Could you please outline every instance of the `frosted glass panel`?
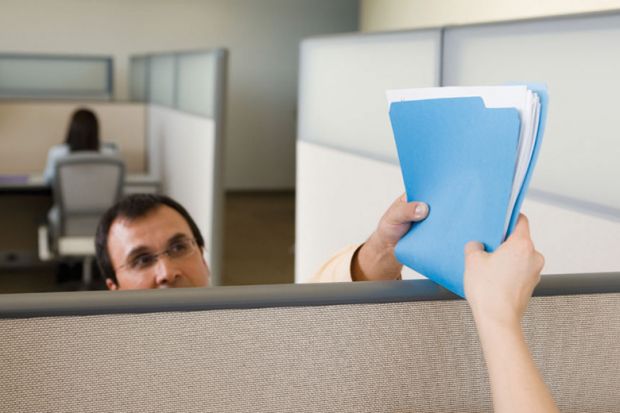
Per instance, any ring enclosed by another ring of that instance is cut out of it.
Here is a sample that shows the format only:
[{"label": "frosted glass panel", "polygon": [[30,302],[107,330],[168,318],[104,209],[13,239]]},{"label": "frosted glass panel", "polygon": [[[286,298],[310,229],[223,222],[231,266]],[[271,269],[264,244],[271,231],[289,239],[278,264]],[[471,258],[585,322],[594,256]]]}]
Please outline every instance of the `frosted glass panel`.
[{"label": "frosted glass panel", "polygon": [[27,97],[34,98],[38,97],[59,98],[69,97],[92,98],[106,98],[110,96],[111,88],[110,82],[111,60],[105,58],[56,57],[0,56],[0,97]]},{"label": "frosted glass panel", "polygon": [[149,89],[149,101],[164,106],[174,107],[175,103],[175,60],[177,58],[173,55],[168,55],[164,56],[155,56],[150,58]]},{"label": "frosted glass panel", "polygon": [[441,34],[440,30],[419,31],[385,34],[341,36],[306,40],[302,43],[301,54],[298,139],[321,144],[393,162],[398,160],[389,122],[385,89],[437,86],[439,82],[439,74]]},{"label": "frosted glass panel", "polygon": [[620,211],[620,190],[617,182],[620,175],[620,125],[618,121],[620,88],[620,15],[611,15],[448,29],[445,34],[444,70],[443,76],[445,85],[480,85],[519,81],[547,82],[550,94],[549,112],[544,142],[532,186],[540,190],[594,203]]},{"label": "frosted glass panel", "polygon": [[130,64],[130,80],[129,84],[130,92],[130,97],[132,101],[144,102],[148,99],[147,92],[148,68],[149,61],[148,57],[132,57]]},{"label": "frosted glass panel", "polygon": [[217,67],[216,63],[217,55],[215,52],[179,55],[178,60],[178,108],[181,110],[212,117],[214,112],[214,101],[216,89],[216,71]]}]

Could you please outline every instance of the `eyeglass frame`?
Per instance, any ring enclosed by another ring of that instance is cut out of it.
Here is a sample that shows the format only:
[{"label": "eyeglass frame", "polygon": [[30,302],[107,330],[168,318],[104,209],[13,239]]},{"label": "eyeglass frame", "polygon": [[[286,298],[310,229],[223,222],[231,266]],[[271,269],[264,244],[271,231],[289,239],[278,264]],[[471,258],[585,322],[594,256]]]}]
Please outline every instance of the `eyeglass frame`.
[{"label": "eyeglass frame", "polygon": [[[142,268],[138,266],[135,268],[131,268],[133,260],[127,261],[114,270],[116,273],[120,270],[127,270],[131,272],[138,273],[146,271],[154,267],[162,256],[166,256],[171,260],[178,260],[187,258],[193,255],[196,251],[201,249],[195,238],[193,238],[184,236],[176,240],[175,240],[162,251],[155,253],[144,253],[133,258],[136,259],[144,256],[148,256],[153,260],[151,265],[149,264]],[[171,254],[171,249],[180,242],[187,242],[190,247],[190,251],[186,254],[176,257]]]}]

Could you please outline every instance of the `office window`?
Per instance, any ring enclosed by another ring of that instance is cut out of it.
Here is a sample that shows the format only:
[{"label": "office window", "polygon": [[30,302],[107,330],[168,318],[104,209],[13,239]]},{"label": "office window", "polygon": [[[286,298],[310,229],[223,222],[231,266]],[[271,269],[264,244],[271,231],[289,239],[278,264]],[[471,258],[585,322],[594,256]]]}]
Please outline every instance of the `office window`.
[{"label": "office window", "polygon": [[85,99],[110,99],[112,95],[112,59],[105,57],[56,56],[48,55],[0,55],[0,98],[60,99],[69,99],[74,98]]}]

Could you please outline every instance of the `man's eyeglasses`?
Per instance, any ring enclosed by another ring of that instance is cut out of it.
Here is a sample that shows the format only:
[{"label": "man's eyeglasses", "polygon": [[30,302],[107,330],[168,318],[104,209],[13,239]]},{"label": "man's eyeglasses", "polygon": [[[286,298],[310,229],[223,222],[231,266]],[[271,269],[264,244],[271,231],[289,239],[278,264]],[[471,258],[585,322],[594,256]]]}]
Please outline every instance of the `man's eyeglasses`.
[{"label": "man's eyeglasses", "polygon": [[172,260],[177,260],[184,259],[192,255],[198,249],[195,239],[183,238],[172,241],[169,246],[164,250],[158,253],[141,252],[129,258],[126,263],[117,268],[138,272],[147,270],[154,266],[160,257],[165,255]]}]

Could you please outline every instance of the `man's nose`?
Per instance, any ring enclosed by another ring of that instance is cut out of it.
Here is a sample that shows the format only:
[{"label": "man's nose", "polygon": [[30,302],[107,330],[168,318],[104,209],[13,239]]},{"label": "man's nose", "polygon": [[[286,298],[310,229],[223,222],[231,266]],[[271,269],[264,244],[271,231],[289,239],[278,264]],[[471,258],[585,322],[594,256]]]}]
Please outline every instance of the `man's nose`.
[{"label": "man's nose", "polygon": [[156,283],[157,287],[173,286],[177,278],[180,277],[180,271],[177,265],[175,265],[175,262],[165,255],[161,255],[157,261],[155,270],[156,272]]}]

